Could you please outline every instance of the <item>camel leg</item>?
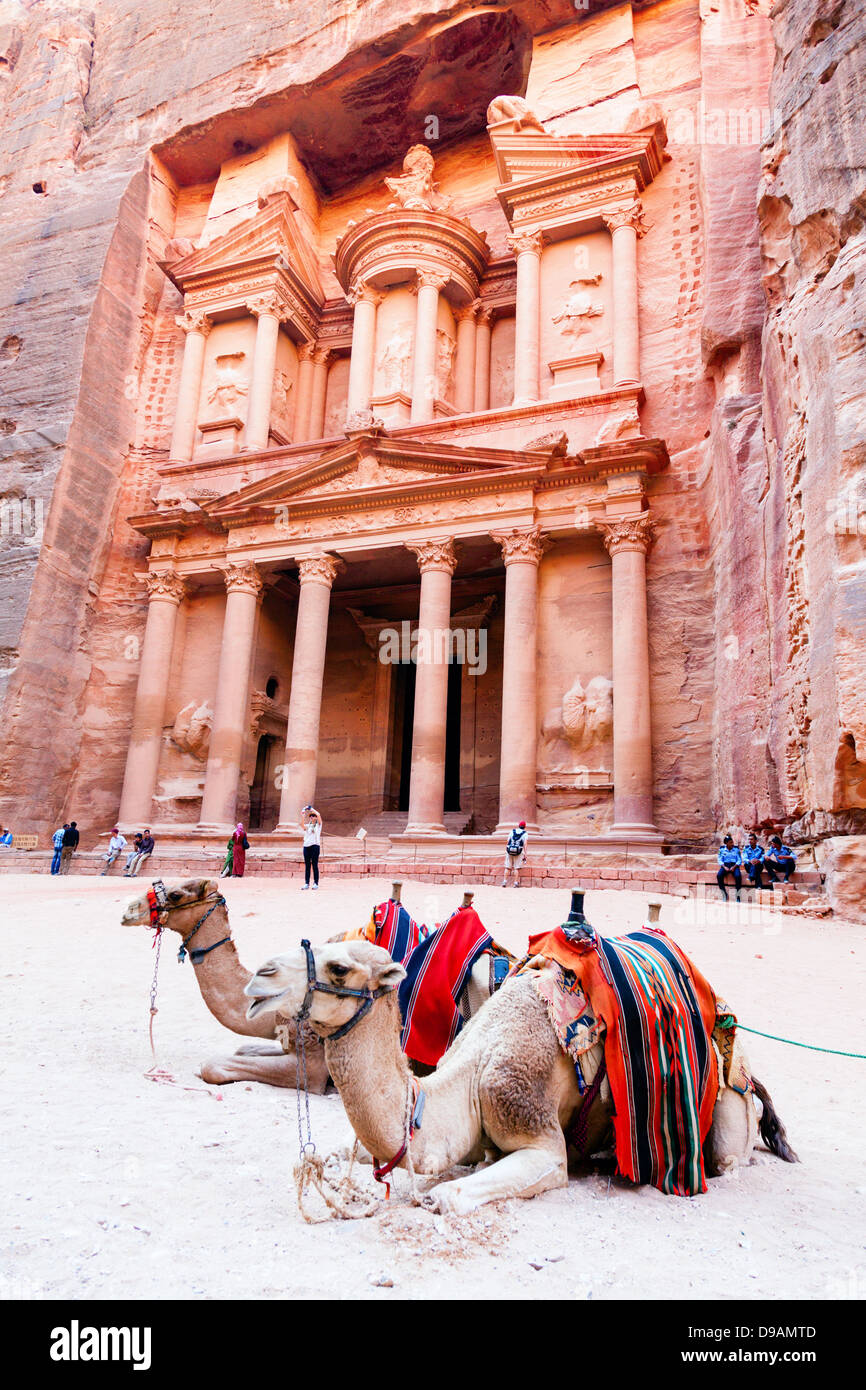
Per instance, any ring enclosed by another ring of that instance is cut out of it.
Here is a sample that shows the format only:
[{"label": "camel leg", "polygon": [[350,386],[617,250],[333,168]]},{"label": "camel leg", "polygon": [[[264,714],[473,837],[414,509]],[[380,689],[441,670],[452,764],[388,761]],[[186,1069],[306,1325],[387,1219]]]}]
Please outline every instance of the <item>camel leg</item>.
[{"label": "camel leg", "polygon": [[431,1193],[440,1212],[461,1215],[466,1214],[489,1202],[515,1197],[528,1198],[554,1188],[568,1186],[565,1142],[560,1131],[558,1143],[553,1136],[545,1136],[544,1141],[511,1152],[489,1165],[466,1176],[437,1186]]},{"label": "camel leg", "polygon": [[[256,1082],[284,1088],[297,1088],[298,1080],[297,1059],[295,1053],[285,1053],[280,1049],[263,1048],[260,1053],[257,1045],[248,1045],[231,1056],[212,1058],[202,1065],[200,1074],[205,1083],[221,1085],[237,1082]],[[307,1059],[308,1090],[314,1094],[325,1094],[329,1079],[323,1048],[319,1056],[308,1050]]]},{"label": "camel leg", "polygon": [[752,1094],[744,1095],[728,1087],[720,1091],[714,1108],[711,1128],[705,1152],[709,1176],[719,1176],[735,1172],[739,1166],[748,1163],[757,1138],[757,1119]]}]

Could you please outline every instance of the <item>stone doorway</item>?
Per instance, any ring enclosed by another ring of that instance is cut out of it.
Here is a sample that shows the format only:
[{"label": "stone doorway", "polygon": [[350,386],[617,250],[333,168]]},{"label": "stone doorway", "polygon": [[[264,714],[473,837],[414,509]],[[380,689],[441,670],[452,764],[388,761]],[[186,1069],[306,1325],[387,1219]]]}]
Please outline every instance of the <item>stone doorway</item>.
[{"label": "stone doorway", "polygon": [[[388,750],[382,810],[408,813],[410,792],[414,710],[417,668],[411,661],[394,665],[392,676]],[[460,811],[461,757],[462,665],[453,661],[449,664],[446,729],[444,809],[445,813]]]},{"label": "stone doorway", "polygon": [[250,805],[248,823],[248,830],[272,830],[278,821],[280,796],[275,783],[275,776],[280,754],[279,741],[274,735],[265,734],[260,737],[258,742],[255,771],[250,793]]}]

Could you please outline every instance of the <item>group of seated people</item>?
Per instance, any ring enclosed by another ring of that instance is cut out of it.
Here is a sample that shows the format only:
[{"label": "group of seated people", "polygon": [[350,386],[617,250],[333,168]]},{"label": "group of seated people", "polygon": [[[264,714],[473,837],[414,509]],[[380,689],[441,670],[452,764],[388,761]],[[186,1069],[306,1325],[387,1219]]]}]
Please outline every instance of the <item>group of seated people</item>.
[{"label": "group of seated people", "polygon": [[769,884],[782,880],[787,883],[796,869],[796,857],[793,850],[782,842],[778,835],[772,836],[766,849],[759,844],[755,832],[748,836],[748,842],[742,849],[734,843],[732,836],[726,836],[718,853],[717,883],[725,899],[729,899],[725,879],[730,874],[733,878],[738,901],[742,884],[742,868],[745,867],[751,886],[757,889],[764,887],[763,872],[767,873]]},{"label": "group of seated people", "polygon": [[[143,863],[152,853],[155,846],[155,842],[149,828],[134,835],[132,848],[126,858],[123,877],[136,876]],[[128,844],[118,827],[114,827],[109,842],[108,850],[104,856],[106,863],[101,875],[108,874],[113,864]]]}]

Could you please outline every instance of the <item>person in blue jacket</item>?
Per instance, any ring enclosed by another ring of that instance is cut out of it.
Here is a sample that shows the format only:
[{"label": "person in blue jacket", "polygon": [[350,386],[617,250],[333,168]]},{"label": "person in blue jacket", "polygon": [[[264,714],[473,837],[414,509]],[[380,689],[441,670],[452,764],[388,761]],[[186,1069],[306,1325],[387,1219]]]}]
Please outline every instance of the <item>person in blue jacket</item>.
[{"label": "person in blue jacket", "polygon": [[756,834],[754,832],[749,835],[747,844],[742,849],[742,859],[752,887],[759,889],[763,888],[762,875],[764,856],[764,849],[758,843]]},{"label": "person in blue jacket", "polygon": [[725,899],[728,900],[728,893],[725,884],[725,878],[728,873],[733,875],[736,891],[736,897],[739,902],[742,879],[741,869],[742,859],[740,848],[734,845],[732,837],[728,835],[724,839],[723,843],[718,853],[718,862],[717,883]]},{"label": "person in blue jacket", "polygon": [[764,863],[771,882],[777,882],[781,874],[785,882],[789,881],[796,868],[796,857],[792,849],[783,843],[779,836],[773,836],[765,856]]}]

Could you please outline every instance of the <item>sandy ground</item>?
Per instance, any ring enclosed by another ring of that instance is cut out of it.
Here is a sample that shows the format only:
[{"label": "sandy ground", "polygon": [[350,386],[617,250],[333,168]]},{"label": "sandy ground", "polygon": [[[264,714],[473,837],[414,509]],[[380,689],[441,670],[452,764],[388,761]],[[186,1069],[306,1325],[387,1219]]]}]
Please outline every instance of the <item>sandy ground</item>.
[{"label": "sandy ground", "polygon": [[[769,1088],[803,1164],[788,1166],[762,1151],[737,1177],[711,1181],[708,1194],[688,1201],[589,1172],[571,1179],[569,1189],[490,1207],[465,1219],[436,1217],[407,1204],[407,1179],[400,1173],[390,1203],[369,1220],[305,1225],[297,1210],[291,1170],[297,1151],[296,1092],[244,1084],[205,1089],[195,1073],[203,1058],[237,1043],[206,1011],[190,967],[176,965],[172,933],[163,949],[157,1027],[158,1059],[182,1085],[157,1085],[146,1079],[148,998],[153,959],[148,931],[118,925],[131,888],[121,880],[3,876],[2,1002],[13,1045],[5,1050],[2,1118],[5,1213],[0,1292],[6,1298],[211,1298],[223,1297],[434,1298],[862,1298],[866,1292],[866,1175],[863,1168],[866,1063],[749,1038],[753,1069]],[[861,1052],[866,958],[862,928],[752,912],[665,899],[661,920],[745,1022],[766,1032]],[[308,895],[278,879],[247,879],[224,884],[241,958],[250,968],[307,934],[315,942],[368,915],[372,903],[388,896],[385,880],[332,880]],[[490,931],[517,952],[529,934],[564,918],[567,894],[481,887],[474,903]],[[636,928],[644,919],[646,898],[634,893],[588,894],[589,917],[604,931]],[[459,889],[405,882],[402,899],[417,918],[434,922],[459,903]],[[331,1094],[310,1101],[315,1142],[326,1153],[350,1133],[339,1098]]]}]

